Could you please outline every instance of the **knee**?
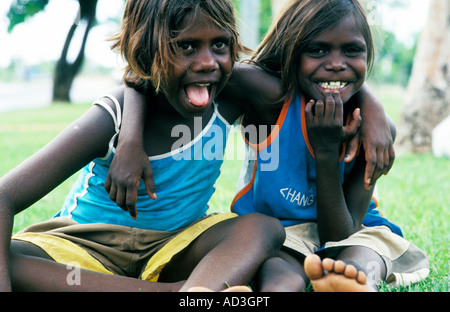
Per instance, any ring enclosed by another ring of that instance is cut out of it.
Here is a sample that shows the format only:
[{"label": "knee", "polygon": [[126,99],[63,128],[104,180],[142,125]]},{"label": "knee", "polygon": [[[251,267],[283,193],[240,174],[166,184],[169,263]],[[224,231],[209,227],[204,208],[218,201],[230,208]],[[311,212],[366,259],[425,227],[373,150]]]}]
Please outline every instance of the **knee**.
[{"label": "knee", "polygon": [[270,248],[280,249],[284,243],[286,235],[284,227],[278,219],[268,216],[256,213],[252,213],[241,216],[242,220],[241,226],[246,229],[252,231],[253,235],[263,242],[270,245]]},{"label": "knee", "polygon": [[277,271],[275,272],[279,272],[282,270],[279,268],[284,268],[286,265],[286,263],[282,258],[278,257],[272,257],[264,262],[261,266],[260,270],[264,273],[268,272],[272,272]]},{"label": "knee", "polygon": [[259,291],[264,292],[297,292],[305,290],[307,285],[306,278],[296,270],[293,266],[283,259],[279,257],[274,257],[265,261],[261,266],[257,279],[258,283]]}]

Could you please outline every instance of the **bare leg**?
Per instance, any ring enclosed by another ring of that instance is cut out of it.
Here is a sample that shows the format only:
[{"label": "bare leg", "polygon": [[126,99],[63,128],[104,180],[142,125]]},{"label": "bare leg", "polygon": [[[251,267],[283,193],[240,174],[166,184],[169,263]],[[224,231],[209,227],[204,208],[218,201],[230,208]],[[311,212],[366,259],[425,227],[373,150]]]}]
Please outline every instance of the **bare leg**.
[{"label": "bare leg", "polygon": [[358,271],[364,272],[367,278],[367,284],[372,291],[377,291],[377,285],[379,285],[381,280],[384,280],[386,277],[386,266],[383,260],[376,252],[369,248],[360,246],[355,246],[351,247],[348,247],[342,250],[339,254],[336,259],[342,260],[345,263],[353,265]]},{"label": "bare leg", "polygon": [[73,268],[68,269],[66,265],[54,262],[43,250],[36,246],[25,242],[16,241],[12,241],[11,246],[10,266],[13,291],[68,291],[72,292],[79,291],[90,292],[88,291],[99,292],[103,291],[118,292],[161,291],[178,291],[182,285],[181,283],[155,283],[122,276],[105,274],[81,269],[75,273],[80,274],[75,281],[70,279],[71,273],[74,273]]},{"label": "bare leg", "polygon": [[[64,265],[55,262],[40,248],[28,243],[15,241],[11,242],[10,261],[12,286],[15,291],[179,291],[185,291],[194,286],[203,286],[215,291],[225,289],[229,286],[244,285],[250,282],[261,264],[266,260],[278,252],[284,240],[284,229],[278,220],[262,215],[250,214],[244,216],[224,221],[207,230],[189,246],[186,250],[175,256],[162,272],[160,282],[154,283],[128,277],[106,274],[80,269],[79,283],[68,283],[68,275],[71,271]],[[188,279],[184,287],[182,281]]]},{"label": "bare leg", "polygon": [[305,290],[309,282],[309,280],[304,271],[303,266],[300,260],[292,255],[282,251],[279,257],[275,257],[268,260],[262,265],[258,275],[258,283],[259,291],[264,292],[299,292]]},{"label": "bare leg", "polygon": [[[12,287],[16,291],[179,291],[185,291],[194,286],[203,286],[215,291],[224,290],[229,286],[244,285],[250,282],[261,264],[266,260],[278,252],[284,240],[284,229],[278,220],[266,216],[255,214],[251,214],[224,221],[207,230],[184,251],[173,258],[163,271],[160,278],[161,282],[154,283],[121,276],[104,274],[80,269],[80,283],[68,283],[68,275],[70,271],[66,266],[55,262],[40,248],[28,243],[13,241],[11,245],[10,260]],[[187,280],[186,285],[180,281]]]},{"label": "bare leg", "polygon": [[[251,288],[247,286],[233,286],[220,291],[223,292],[252,292]],[[189,292],[212,292],[214,291],[210,289],[205,287],[199,286],[195,286],[197,287],[192,287],[187,290]]]},{"label": "bare leg", "polygon": [[284,240],[284,229],[279,221],[273,218],[257,214],[249,214],[221,222],[206,231],[189,246],[185,251],[174,257],[161,274],[160,280],[167,282],[182,280],[187,280],[180,291],[185,291],[197,286],[202,286],[214,291],[220,291],[225,289],[229,286],[246,285],[251,282],[260,266],[264,261],[278,253]]}]

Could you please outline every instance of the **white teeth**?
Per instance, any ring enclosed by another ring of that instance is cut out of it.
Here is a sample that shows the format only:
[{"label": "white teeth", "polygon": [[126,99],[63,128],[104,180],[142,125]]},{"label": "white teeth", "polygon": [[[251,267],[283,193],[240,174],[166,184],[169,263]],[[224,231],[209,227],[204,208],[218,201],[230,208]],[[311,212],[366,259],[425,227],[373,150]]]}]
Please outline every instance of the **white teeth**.
[{"label": "white teeth", "polygon": [[199,83],[195,85],[198,85],[196,86],[203,87],[209,87],[210,85],[210,83]]},{"label": "white teeth", "polygon": [[347,84],[347,82],[333,81],[329,82],[320,82],[319,84],[322,88],[327,89],[337,90],[342,88],[346,86]]}]

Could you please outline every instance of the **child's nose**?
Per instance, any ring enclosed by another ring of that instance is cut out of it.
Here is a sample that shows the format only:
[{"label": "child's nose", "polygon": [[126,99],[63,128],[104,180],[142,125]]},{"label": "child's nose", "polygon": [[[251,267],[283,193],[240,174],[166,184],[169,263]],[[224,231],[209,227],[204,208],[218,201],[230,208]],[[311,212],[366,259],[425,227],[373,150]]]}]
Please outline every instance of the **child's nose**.
[{"label": "child's nose", "polygon": [[346,64],[344,56],[341,53],[337,52],[332,52],[334,53],[330,53],[329,57],[325,66],[326,69],[332,71],[341,71],[346,69]]},{"label": "child's nose", "polygon": [[198,53],[193,66],[192,69],[195,71],[204,71],[209,72],[218,69],[218,65],[217,60],[215,55],[211,49],[207,48],[203,49],[201,49]]}]

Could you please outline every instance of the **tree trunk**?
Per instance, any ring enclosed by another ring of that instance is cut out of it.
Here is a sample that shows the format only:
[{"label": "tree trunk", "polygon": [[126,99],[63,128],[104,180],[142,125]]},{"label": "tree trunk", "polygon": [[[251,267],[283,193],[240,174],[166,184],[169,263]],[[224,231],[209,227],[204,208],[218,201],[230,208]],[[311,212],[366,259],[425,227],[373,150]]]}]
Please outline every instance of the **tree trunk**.
[{"label": "tree trunk", "polygon": [[271,4],[272,14],[273,18],[276,19],[280,13],[282,9],[284,6],[289,1],[285,0],[271,0]]},{"label": "tree trunk", "polygon": [[450,1],[431,0],[428,18],[420,38],[405,99],[403,111],[398,127],[398,133],[396,145],[396,150],[400,152],[410,152],[419,153],[431,151],[432,133],[433,128],[450,115]]},{"label": "tree trunk", "polygon": [[69,31],[59,60],[56,65],[53,82],[53,102],[70,102],[70,91],[74,80],[81,68],[84,59],[86,42],[87,42],[88,35],[95,22],[96,10],[98,0],[79,0],[80,8],[80,15],[81,21],[86,23],[86,26],[84,30],[82,42],[76,59],[71,64],[67,58],[70,46],[77,27],[77,23],[73,24]]},{"label": "tree trunk", "polygon": [[260,4],[260,0],[247,0],[241,1],[240,8],[241,20],[244,21],[240,23],[239,34],[240,32],[241,39],[244,45],[251,49],[255,49],[259,43],[259,26]]}]

